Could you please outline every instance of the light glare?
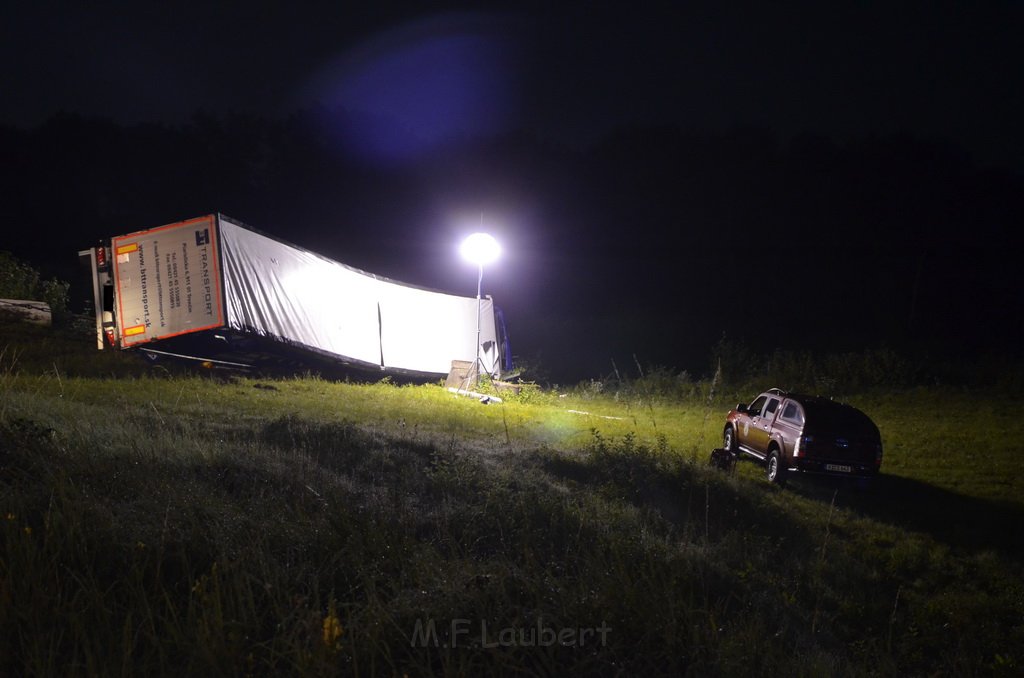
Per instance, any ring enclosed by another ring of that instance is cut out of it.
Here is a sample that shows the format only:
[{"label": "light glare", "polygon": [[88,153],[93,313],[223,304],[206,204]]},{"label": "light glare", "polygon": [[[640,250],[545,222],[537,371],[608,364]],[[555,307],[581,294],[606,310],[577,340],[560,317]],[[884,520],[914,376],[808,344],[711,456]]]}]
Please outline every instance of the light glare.
[{"label": "light glare", "polygon": [[488,234],[484,233],[474,233],[466,238],[462,243],[460,250],[461,256],[468,261],[481,266],[491,263],[497,259],[501,251],[500,246],[496,240]]}]

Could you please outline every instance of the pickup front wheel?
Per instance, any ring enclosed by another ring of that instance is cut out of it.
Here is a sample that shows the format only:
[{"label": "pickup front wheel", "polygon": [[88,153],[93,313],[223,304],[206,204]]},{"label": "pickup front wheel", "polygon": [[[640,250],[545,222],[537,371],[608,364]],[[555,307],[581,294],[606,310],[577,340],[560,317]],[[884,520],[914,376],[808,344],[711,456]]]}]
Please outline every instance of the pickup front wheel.
[{"label": "pickup front wheel", "polygon": [[777,450],[772,450],[766,461],[766,476],[769,482],[779,485],[784,485],[786,480],[786,472],[784,468],[779,454]]},{"label": "pickup front wheel", "polygon": [[730,452],[735,452],[736,445],[734,429],[729,425],[725,430],[723,436],[723,448]]}]

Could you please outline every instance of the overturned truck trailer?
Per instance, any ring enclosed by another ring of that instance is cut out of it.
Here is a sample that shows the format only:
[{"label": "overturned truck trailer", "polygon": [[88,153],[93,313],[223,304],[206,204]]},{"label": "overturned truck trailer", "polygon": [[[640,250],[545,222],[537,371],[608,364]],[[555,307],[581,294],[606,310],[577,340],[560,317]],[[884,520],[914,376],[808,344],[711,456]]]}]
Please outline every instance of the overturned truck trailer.
[{"label": "overturned truck trailer", "polygon": [[79,253],[92,277],[98,348],[137,349],[152,358],[192,359],[230,368],[281,367],[288,369],[351,368],[425,378],[447,374],[455,360],[473,363],[480,354],[480,371],[497,376],[512,366],[501,315],[490,298],[462,297],[409,285],[361,271],[260,233],[222,215],[213,214],[112,238],[109,242]]}]

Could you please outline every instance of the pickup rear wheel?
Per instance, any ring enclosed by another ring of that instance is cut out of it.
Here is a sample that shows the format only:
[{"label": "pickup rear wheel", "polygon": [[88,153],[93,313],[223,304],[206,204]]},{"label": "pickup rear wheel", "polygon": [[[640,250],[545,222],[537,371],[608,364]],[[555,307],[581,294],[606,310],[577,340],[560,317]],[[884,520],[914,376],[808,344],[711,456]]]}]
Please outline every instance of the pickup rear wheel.
[{"label": "pickup rear wheel", "polygon": [[730,452],[735,452],[736,445],[735,434],[734,430],[731,426],[727,426],[723,434],[723,448]]},{"label": "pickup rear wheel", "polygon": [[768,481],[774,484],[780,485],[784,485],[786,480],[786,472],[783,466],[778,450],[773,449],[770,453],[766,461],[766,476]]}]

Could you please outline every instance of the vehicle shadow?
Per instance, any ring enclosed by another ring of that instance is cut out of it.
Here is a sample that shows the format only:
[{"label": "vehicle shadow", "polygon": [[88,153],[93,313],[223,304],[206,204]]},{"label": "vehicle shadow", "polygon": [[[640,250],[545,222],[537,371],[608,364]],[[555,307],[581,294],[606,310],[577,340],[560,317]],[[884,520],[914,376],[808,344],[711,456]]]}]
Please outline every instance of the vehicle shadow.
[{"label": "vehicle shadow", "polygon": [[787,490],[830,504],[834,498],[837,506],[876,520],[927,534],[951,547],[977,551],[992,550],[1020,560],[1024,557],[1024,505],[969,497],[919,481],[894,475],[883,474],[866,484],[853,479],[807,476],[792,478],[787,485]]}]

